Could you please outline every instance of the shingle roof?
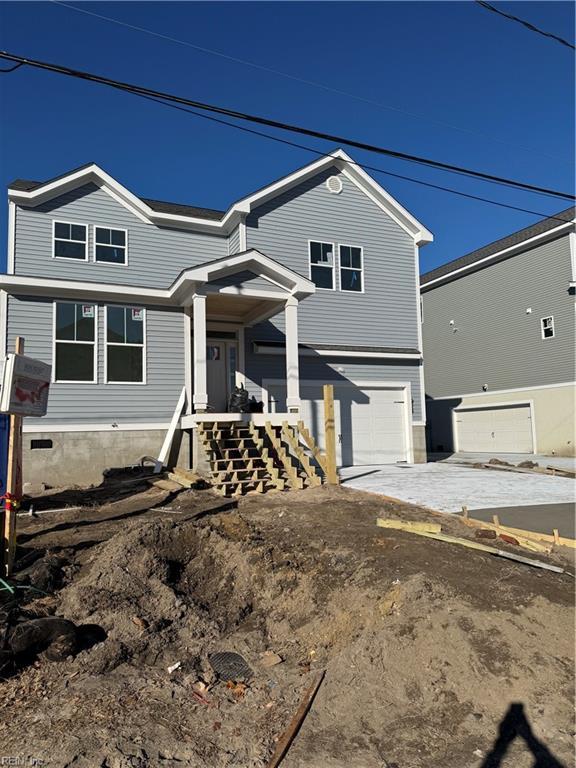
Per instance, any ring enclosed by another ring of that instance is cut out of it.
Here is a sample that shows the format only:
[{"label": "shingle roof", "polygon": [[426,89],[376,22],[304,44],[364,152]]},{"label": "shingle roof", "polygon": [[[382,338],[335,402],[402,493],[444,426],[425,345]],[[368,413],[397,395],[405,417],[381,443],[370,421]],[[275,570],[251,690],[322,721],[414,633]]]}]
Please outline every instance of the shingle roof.
[{"label": "shingle roof", "polygon": [[[139,198],[146,204],[154,210],[159,212],[193,217],[212,220],[219,220],[223,218],[225,211],[187,205],[183,204],[144,198]],[[18,191],[31,191],[60,179],[93,164],[89,163],[59,176],[43,182],[21,179],[16,179],[9,184],[7,188]]]},{"label": "shingle roof", "polygon": [[[420,282],[423,290],[430,281],[436,280],[464,267],[471,267],[477,262],[501,251],[521,243],[531,238],[560,226],[564,222],[568,223],[575,220],[576,207],[570,207],[550,217],[543,219],[504,238],[500,239],[434,269],[421,275]],[[466,271],[454,276],[456,279]]]}]

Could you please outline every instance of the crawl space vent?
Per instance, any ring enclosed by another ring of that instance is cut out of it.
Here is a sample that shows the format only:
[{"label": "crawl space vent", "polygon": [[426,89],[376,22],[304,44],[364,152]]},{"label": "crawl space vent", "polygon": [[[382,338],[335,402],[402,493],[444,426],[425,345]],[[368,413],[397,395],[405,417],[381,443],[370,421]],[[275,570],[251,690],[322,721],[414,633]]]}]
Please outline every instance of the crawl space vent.
[{"label": "crawl space vent", "polygon": [[326,180],[326,185],[328,189],[331,193],[338,194],[342,191],[342,182],[338,176],[331,176]]}]

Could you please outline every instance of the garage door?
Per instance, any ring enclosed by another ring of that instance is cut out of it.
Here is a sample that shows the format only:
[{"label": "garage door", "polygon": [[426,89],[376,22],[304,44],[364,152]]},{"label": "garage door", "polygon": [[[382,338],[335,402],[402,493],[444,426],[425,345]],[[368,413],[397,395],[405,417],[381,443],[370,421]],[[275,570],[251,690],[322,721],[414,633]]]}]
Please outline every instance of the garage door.
[{"label": "garage door", "polygon": [[509,453],[533,453],[533,444],[531,410],[529,404],[519,405],[472,409],[459,408],[454,411],[458,450],[464,452]]},{"label": "garage door", "polygon": [[[409,460],[409,448],[407,441],[405,390],[401,388],[360,388],[354,385],[334,384],[335,404],[335,425],[337,437],[337,463],[341,466],[396,463]],[[301,417],[311,431],[319,447],[324,450],[324,414],[322,385],[301,383]],[[280,412],[285,410],[285,387],[270,385],[271,409]]]}]

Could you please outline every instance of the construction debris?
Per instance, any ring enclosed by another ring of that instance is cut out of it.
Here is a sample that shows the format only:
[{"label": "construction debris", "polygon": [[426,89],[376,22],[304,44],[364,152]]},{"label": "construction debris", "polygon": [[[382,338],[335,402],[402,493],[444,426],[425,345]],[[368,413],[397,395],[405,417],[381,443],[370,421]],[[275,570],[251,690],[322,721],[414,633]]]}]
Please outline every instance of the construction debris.
[{"label": "construction debris", "polygon": [[377,525],[378,527],[403,530],[414,532],[420,532],[439,533],[441,530],[441,525],[438,523],[434,523],[411,521],[406,521],[387,518],[377,518]]}]

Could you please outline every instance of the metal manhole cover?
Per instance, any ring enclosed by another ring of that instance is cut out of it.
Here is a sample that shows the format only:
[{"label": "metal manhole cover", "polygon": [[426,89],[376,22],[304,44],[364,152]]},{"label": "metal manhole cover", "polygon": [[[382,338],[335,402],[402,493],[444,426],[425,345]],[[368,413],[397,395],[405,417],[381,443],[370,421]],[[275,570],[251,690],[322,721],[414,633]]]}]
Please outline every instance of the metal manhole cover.
[{"label": "metal manhole cover", "polygon": [[220,679],[237,681],[240,680],[248,680],[253,676],[253,672],[243,657],[237,653],[224,651],[209,654],[208,658],[211,666]]}]

